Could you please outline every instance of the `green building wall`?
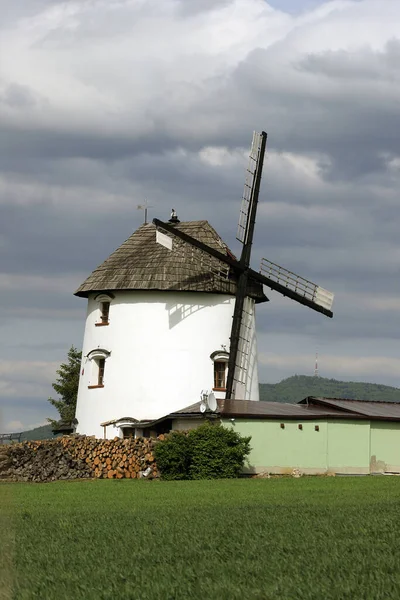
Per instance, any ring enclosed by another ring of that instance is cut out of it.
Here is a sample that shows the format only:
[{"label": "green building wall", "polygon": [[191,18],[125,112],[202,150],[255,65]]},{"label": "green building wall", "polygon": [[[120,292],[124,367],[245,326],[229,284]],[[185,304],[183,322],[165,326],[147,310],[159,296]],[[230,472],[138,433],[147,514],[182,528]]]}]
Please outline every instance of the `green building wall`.
[{"label": "green building wall", "polygon": [[290,473],[296,468],[307,474],[330,473],[363,474],[382,471],[400,472],[400,423],[343,419],[310,421],[242,419],[238,418],[234,420],[223,419],[222,424],[233,429],[242,435],[251,437],[251,450],[246,471],[251,472]]},{"label": "green building wall", "polygon": [[370,473],[370,422],[358,420],[330,420],[328,423],[327,440],[328,452],[328,471],[344,473]]},{"label": "green building wall", "polygon": [[[233,422],[222,420],[223,424],[234,429],[243,436],[251,436],[251,445],[252,449],[249,459],[249,470],[253,472],[263,471],[288,473],[297,468],[314,473],[327,470],[327,423],[322,421],[308,421],[301,423],[302,429],[297,428],[300,423],[288,420],[252,420],[237,419]],[[314,428],[319,426],[319,432]]]},{"label": "green building wall", "polygon": [[370,450],[371,458],[370,463],[372,472],[379,472],[383,471],[394,472],[400,472],[400,423],[394,422],[376,421],[372,421],[370,429]]}]

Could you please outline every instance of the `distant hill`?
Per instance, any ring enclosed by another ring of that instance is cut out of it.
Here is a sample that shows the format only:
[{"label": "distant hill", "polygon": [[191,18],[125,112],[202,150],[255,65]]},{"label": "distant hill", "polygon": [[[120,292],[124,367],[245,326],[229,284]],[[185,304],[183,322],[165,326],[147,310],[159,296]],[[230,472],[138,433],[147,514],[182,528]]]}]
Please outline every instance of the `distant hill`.
[{"label": "distant hill", "polygon": [[47,424],[28,431],[23,431],[21,437],[21,441],[28,440],[40,440],[53,438],[54,436],[52,432],[52,428],[50,424]]},{"label": "distant hill", "polygon": [[400,402],[400,389],[388,386],[378,384],[357,382],[345,382],[332,379],[311,376],[295,375],[283,380],[276,384],[260,384],[260,400],[277,402],[292,403],[296,403],[308,396],[319,396],[376,401],[395,402]]}]

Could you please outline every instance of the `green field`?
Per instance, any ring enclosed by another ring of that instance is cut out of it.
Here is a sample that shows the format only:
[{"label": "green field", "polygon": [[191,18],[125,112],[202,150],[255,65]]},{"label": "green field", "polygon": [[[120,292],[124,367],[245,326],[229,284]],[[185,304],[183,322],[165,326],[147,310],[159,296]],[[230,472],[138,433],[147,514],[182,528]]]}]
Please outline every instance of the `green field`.
[{"label": "green field", "polygon": [[107,481],[61,482],[49,484],[0,484],[1,568],[0,598],[29,599],[164,599],[305,599],[400,599],[400,477],[320,478],[295,478],[175,482],[115,480]]}]

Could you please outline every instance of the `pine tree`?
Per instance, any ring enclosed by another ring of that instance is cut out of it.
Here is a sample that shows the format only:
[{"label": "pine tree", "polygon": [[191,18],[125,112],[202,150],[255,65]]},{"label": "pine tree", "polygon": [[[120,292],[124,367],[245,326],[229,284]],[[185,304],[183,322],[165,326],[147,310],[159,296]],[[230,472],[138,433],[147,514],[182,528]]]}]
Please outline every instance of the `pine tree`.
[{"label": "pine tree", "polygon": [[[61,421],[69,423],[74,419],[75,415],[78,389],[82,352],[78,351],[73,345],[68,352],[68,363],[62,363],[57,371],[58,378],[52,385],[53,388],[60,398],[60,399],[49,398],[48,401],[56,408],[59,413]],[[49,418],[48,420],[54,427],[58,422]]]}]

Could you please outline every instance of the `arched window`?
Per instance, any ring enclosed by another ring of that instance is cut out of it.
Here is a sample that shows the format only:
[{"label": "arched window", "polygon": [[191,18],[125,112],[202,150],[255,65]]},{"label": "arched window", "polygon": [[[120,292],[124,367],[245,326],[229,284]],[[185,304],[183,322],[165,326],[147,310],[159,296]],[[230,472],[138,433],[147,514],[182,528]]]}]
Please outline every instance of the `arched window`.
[{"label": "arched window", "polygon": [[114,297],[112,294],[99,294],[95,297],[95,301],[98,303],[99,307],[97,322],[95,323],[96,327],[99,326],[105,326],[109,325],[109,321],[110,307],[112,301]]},{"label": "arched window", "polygon": [[88,387],[89,389],[98,388],[103,388],[104,386],[105,376],[106,360],[109,356],[110,352],[104,349],[97,348],[88,353],[87,358],[91,363],[92,367],[91,370],[90,379]]},{"label": "arched window", "polygon": [[214,382],[213,391],[226,391],[226,385],[228,366],[229,356],[228,352],[222,350],[213,352],[210,356],[213,362],[214,370]]}]

